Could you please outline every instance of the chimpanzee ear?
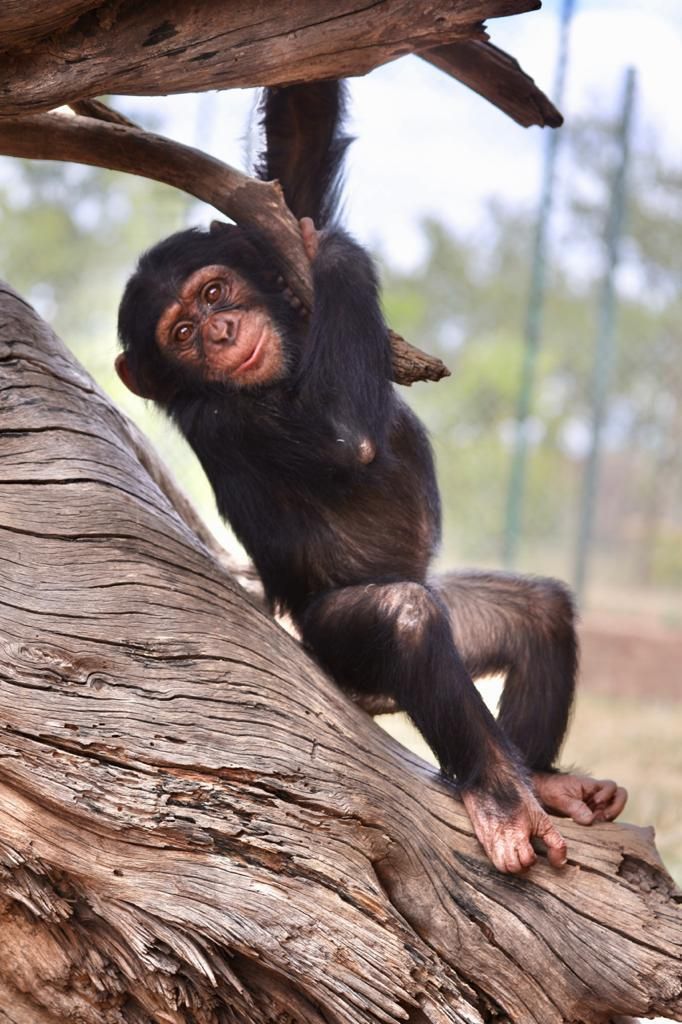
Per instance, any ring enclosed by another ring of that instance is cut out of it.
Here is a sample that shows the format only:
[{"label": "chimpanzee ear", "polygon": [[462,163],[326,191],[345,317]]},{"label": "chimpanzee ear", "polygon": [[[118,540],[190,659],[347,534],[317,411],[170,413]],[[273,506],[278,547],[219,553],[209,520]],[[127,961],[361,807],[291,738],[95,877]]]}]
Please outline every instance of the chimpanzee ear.
[{"label": "chimpanzee ear", "polygon": [[141,386],[131,368],[126,355],[122,353],[115,358],[115,368],[118,375],[123,384],[134,394],[143,398],[153,398],[158,397],[149,389]]},{"label": "chimpanzee ear", "polygon": [[211,234],[215,234],[219,233],[224,230],[233,227],[233,225],[223,222],[216,220],[212,220],[210,224],[209,230]]}]

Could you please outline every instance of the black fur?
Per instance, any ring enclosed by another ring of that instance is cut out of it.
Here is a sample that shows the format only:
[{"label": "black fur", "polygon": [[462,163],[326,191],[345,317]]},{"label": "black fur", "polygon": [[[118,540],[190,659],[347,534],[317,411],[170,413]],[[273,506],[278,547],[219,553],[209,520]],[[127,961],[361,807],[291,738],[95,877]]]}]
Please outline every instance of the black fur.
[{"label": "black fur", "polygon": [[[146,385],[157,386],[157,399],[192,444],[213,486],[219,507],[254,560],[272,606],[290,611],[306,643],[340,683],[352,690],[391,695],[410,715],[438,756],[444,775],[488,794],[503,809],[514,805],[524,767],[549,770],[557,754],[570,711],[576,656],[570,600],[558,584],[496,574],[460,576],[432,585],[426,577],[439,538],[440,512],[431,451],[423,428],[391,388],[391,349],[381,313],[374,270],[366,252],[338,228],[323,232],[313,270],[315,302],[308,326],[293,314],[276,287],[277,259],[254,233],[227,227],[207,233],[185,230],[145,254],[122,299],[119,322],[123,346]],[[226,262],[247,278],[262,297],[284,338],[288,370],[283,380],[248,390],[208,383],[163,359],[154,339],[156,320],[185,277],[204,264]],[[279,89],[266,94],[265,117],[268,151],[259,172],[280,179],[293,212],[329,222],[333,217],[335,183],[347,141],[339,129],[342,100],[337,83]],[[471,674],[510,669],[498,725],[472,684]],[[377,454],[366,464],[358,455],[367,439]]]},{"label": "black fur", "polygon": [[278,179],[282,187],[287,204],[296,218],[311,217],[318,227],[329,227],[335,219],[339,205],[342,165],[346,151],[352,139],[344,134],[341,127],[346,107],[346,91],[344,82],[328,81],[269,89],[265,91],[261,109],[266,148],[255,169],[259,178],[266,180]]},{"label": "black fur", "polygon": [[578,655],[573,602],[568,588],[558,580],[499,573],[468,572],[447,574],[434,581],[434,586],[448,606],[455,642],[469,673],[475,678],[493,674],[506,673],[506,681],[500,704],[499,722],[508,738],[514,743],[530,770],[550,771],[558,757],[572,707],[578,663]]}]

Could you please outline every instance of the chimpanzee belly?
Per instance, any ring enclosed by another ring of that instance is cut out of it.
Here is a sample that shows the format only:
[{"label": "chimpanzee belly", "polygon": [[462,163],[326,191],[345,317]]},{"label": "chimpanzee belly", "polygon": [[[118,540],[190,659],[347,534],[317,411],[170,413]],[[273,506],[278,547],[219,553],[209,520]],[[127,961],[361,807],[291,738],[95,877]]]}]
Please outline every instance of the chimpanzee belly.
[{"label": "chimpanzee belly", "polygon": [[[208,436],[209,444],[201,444],[207,429],[185,430],[213,484],[221,515],[228,520],[256,566],[271,604],[296,612],[315,595],[330,589],[382,580],[423,580],[440,535],[440,507],[431,450],[423,427],[409,409],[396,399],[391,412],[391,427],[387,443],[370,464],[334,463],[333,452],[328,462],[313,450],[308,464],[305,448],[306,424],[297,424],[289,410],[290,426],[283,444],[274,424],[269,429],[242,435],[237,445],[227,433],[224,439]],[[215,451],[224,453],[216,462]]]},{"label": "chimpanzee belly", "polygon": [[280,534],[282,561],[272,564],[273,574],[269,573],[270,565],[258,566],[260,551],[254,551],[253,555],[269,592],[293,609],[320,591],[370,581],[394,579],[424,580],[438,536],[438,526],[428,505],[418,493],[398,495],[397,488],[391,488],[390,501],[384,488],[358,486],[336,504],[298,509]]},{"label": "chimpanzee belly", "polygon": [[418,423],[419,435],[413,436],[412,417],[393,434],[391,456],[361,469],[350,484],[341,478],[338,486],[318,490],[293,487],[288,479],[270,479],[269,492],[262,500],[270,502],[276,519],[267,533],[242,538],[260,574],[270,600],[295,612],[316,594],[329,589],[382,580],[423,580],[440,537],[440,509],[430,450]]}]

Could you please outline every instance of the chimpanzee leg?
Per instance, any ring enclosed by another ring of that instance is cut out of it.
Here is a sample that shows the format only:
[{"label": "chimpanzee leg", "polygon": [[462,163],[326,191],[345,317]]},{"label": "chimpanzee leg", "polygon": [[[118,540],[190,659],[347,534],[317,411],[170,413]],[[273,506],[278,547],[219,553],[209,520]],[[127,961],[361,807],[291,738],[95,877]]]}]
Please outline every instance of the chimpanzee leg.
[{"label": "chimpanzee leg", "polygon": [[577,643],[574,625],[574,612],[570,593],[564,585],[554,579],[525,577],[502,573],[472,573],[448,574],[433,581],[433,586],[448,607],[455,642],[468,671],[475,677],[501,671],[507,672],[498,721],[505,734],[520,752],[527,767],[534,771],[548,771],[554,764],[567,729],[574,693],[577,664]]},{"label": "chimpanzee leg", "polygon": [[536,859],[529,841],[531,834],[544,837],[553,863],[560,864],[565,860],[565,844],[535,800],[523,778],[518,756],[485,706],[459,656],[445,607],[430,589],[412,581],[354,586],[327,592],[315,598],[297,619],[304,640],[339,683],[352,689],[391,694],[412,719],[436,755],[446,778],[456,776],[477,834],[488,855],[501,870],[520,871]]},{"label": "chimpanzee leg", "polygon": [[455,641],[468,671],[475,677],[500,670],[508,673],[500,705],[499,724],[519,751],[531,772],[534,790],[545,809],[568,816],[582,824],[617,818],[625,805],[628,793],[613,781],[576,774],[548,774],[556,761],[567,727],[573,699],[577,666],[577,646],[572,599],[566,587],[556,580],[499,573],[453,573],[433,581],[433,586],[448,607]]},{"label": "chimpanzee leg", "polygon": [[[391,694],[414,721],[434,751],[446,775],[456,775],[462,787],[494,785],[485,751],[495,748],[500,764],[513,764],[516,759],[472,683],[458,655],[445,609],[427,588],[411,581],[340,588],[317,597],[307,608],[300,622],[303,639],[341,686],[372,693]],[[513,802],[516,790],[512,785],[508,798]]]}]

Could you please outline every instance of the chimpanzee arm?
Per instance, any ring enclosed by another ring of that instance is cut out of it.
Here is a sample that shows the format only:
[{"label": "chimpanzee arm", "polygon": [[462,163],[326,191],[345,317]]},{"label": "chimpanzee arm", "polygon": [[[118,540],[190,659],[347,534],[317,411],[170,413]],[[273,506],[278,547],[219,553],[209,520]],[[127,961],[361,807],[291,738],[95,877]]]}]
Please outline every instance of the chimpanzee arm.
[{"label": "chimpanzee arm", "polygon": [[315,302],[306,344],[299,360],[298,393],[303,403],[303,416],[316,438],[314,448],[330,453],[323,436],[329,438],[336,462],[371,462],[382,445],[390,424],[391,358],[386,329],[379,306],[375,270],[367,253],[342,231],[331,229],[338,212],[341,169],[350,138],[344,133],[345,83],[331,80],[266,89],[262,110],[267,148],[257,164],[256,173],[264,179],[278,178],[288,205],[297,218],[311,218],[318,228],[323,227],[313,268]]},{"label": "chimpanzee arm", "polygon": [[344,131],[344,117],[346,105],[346,87],[342,80],[327,80],[267,89],[264,94],[261,109],[267,149],[259,158],[254,169],[257,176],[266,181],[278,180],[288,207],[297,218],[310,217],[318,227],[326,227],[335,221],[338,213],[342,171],[345,154],[351,141]]},{"label": "chimpanzee arm", "polygon": [[372,261],[364,249],[340,229],[320,234],[318,251],[313,263],[314,305],[307,337],[301,355],[298,374],[298,393],[304,405],[329,421],[338,439],[356,452],[364,441],[377,450],[381,450],[390,422],[393,397],[391,382],[391,354],[387,330],[380,308],[376,275]]}]

